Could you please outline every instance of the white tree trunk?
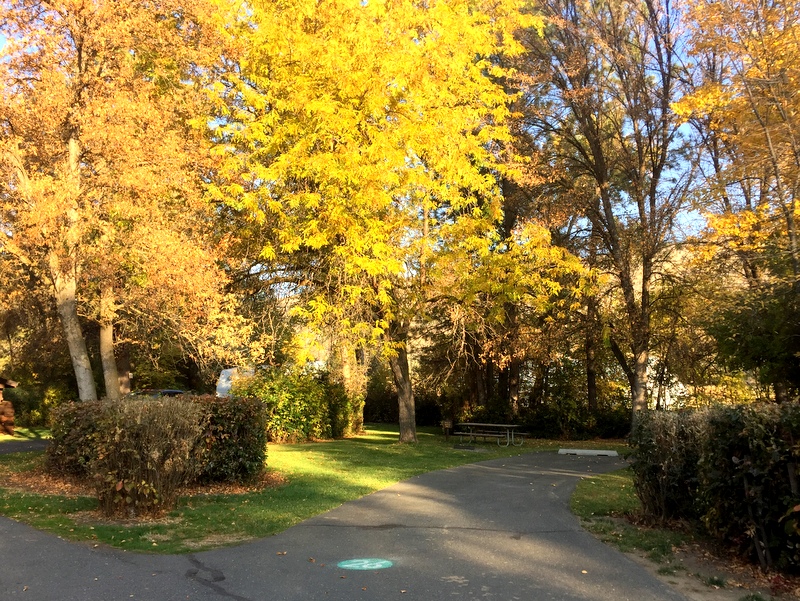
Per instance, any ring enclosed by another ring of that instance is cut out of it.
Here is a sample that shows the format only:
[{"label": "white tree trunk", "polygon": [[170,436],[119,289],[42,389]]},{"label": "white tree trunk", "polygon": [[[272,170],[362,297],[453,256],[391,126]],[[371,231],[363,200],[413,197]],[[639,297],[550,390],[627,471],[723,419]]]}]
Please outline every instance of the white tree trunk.
[{"label": "white tree trunk", "polygon": [[113,335],[114,325],[114,293],[110,287],[105,287],[101,293],[100,310],[100,351],[105,387],[106,397],[110,400],[119,400],[121,396],[120,391],[120,382],[118,369],[115,356]]},{"label": "white tree trunk", "polygon": [[80,401],[97,400],[97,393],[91,365],[84,337],[78,316],[76,295],[77,279],[73,273],[65,274],[61,272],[58,260],[55,256],[51,254],[51,271],[54,294],[58,312],[68,346],[78,388]]}]

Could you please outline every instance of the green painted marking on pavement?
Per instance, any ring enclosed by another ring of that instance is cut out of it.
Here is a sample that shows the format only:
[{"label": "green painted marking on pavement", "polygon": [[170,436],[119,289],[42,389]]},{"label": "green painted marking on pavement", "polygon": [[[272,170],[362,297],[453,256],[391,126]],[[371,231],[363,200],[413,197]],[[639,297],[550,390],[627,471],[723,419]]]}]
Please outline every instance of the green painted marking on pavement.
[{"label": "green painted marking on pavement", "polygon": [[353,570],[375,570],[384,569],[392,567],[393,563],[388,560],[376,558],[365,558],[363,559],[354,559],[342,561],[337,564],[338,567],[342,569]]}]

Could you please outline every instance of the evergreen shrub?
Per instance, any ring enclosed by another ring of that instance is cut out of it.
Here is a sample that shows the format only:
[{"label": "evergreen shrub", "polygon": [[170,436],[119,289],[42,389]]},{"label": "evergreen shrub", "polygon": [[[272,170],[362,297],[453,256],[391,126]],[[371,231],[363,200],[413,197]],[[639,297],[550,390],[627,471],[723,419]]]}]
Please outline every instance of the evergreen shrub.
[{"label": "evergreen shrub", "polygon": [[254,479],[263,472],[267,456],[267,415],[264,406],[260,400],[249,397],[215,397],[211,395],[189,397],[192,401],[202,408],[205,429],[201,443],[204,449],[202,465],[199,472],[199,478],[204,481],[223,482],[245,482]]},{"label": "evergreen shrub", "polygon": [[670,518],[694,520],[719,542],[733,547],[757,560],[764,570],[776,568],[795,571],[800,567],[800,487],[797,474],[800,455],[800,406],[796,403],[711,408],[694,413],[649,412],[639,416],[630,440],[634,453],[633,467],[637,492],[647,513],[659,519]]},{"label": "evergreen shrub", "polygon": [[267,417],[267,435],[270,442],[291,442],[337,438],[349,435],[359,431],[361,424],[361,403],[349,398],[341,384],[332,381],[326,373],[272,369],[259,372],[254,377],[239,379],[234,385],[232,391],[234,395],[259,399],[265,406]]}]

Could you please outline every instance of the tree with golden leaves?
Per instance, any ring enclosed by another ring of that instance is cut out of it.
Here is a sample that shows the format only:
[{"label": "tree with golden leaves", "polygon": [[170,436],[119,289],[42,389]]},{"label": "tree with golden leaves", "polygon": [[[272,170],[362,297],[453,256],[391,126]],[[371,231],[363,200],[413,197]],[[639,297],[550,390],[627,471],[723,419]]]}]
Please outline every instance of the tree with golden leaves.
[{"label": "tree with golden leaves", "polygon": [[701,257],[727,270],[727,276],[714,301],[720,309],[714,327],[721,349],[735,367],[757,371],[763,382],[772,386],[776,400],[788,400],[800,390],[800,254],[797,223],[800,216],[800,5],[776,0],[692,0],[688,13],[691,33],[691,58],[696,66],[693,92],[674,105],[674,109],[694,127],[704,178],[696,196],[708,222],[701,239]]},{"label": "tree with golden leaves", "polygon": [[401,441],[416,441],[414,402],[407,348],[412,323],[425,313],[425,300],[435,283],[429,279],[443,244],[452,239],[473,240],[477,246],[490,239],[503,212],[498,178],[503,166],[510,98],[501,83],[507,73],[498,58],[521,52],[513,33],[538,22],[523,13],[524,4],[515,0],[492,2],[465,0],[335,0],[323,3],[307,0],[276,3],[256,0],[242,13],[239,34],[246,39],[247,55],[218,90],[227,107],[218,127],[219,151],[227,157],[215,190],[218,199],[231,205],[264,232],[258,260],[280,284],[291,280],[292,292],[298,294],[294,312],[313,324],[333,324],[358,345],[381,343],[389,359],[399,397]]},{"label": "tree with golden leaves", "polygon": [[0,32],[8,38],[0,66],[0,170],[0,220],[3,230],[0,246],[1,260],[18,262],[33,278],[50,288],[67,340],[81,400],[95,399],[97,394],[80,318],[95,320],[101,328],[101,350],[107,397],[116,398],[120,394],[113,347],[114,325],[137,314],[162,325],[197,321],[216,289],[213,272],[214,259],[203,237],[209,219],[201,198],[203,173],[208,167],[201,125],[205,125],[204,89],[211,59],[219,55],[213,6],[210,2],[174,0],[119,2],[103,0],[4,0],[0,6]]}]

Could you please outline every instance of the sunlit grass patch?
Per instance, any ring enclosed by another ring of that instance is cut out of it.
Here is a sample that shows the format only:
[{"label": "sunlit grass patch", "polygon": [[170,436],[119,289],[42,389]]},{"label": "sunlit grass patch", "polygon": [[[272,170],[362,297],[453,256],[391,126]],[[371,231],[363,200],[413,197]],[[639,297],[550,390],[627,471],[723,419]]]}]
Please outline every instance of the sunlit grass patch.
[{"label": "sunlit grass patch", "polygon": [[571,510],[581,518],[589,519],[596,516],[621,516],[628,515],[640,510],[641,506],[635,492],[631,470],[628,468],[607,474],[582,479],[577,488],[571,500]]},{"label": "sunlit grass patch", "polygon": [[31,428],[19,427],[15,427],[15,432],[14,436],[9,435],[4,432],[0,432],[0,443],[12,441],[49,439],[51,437],[49,429],[37,427]]},{"label": "sunlit grass patch", "polygon": [[584,479],[579,483],[571,500],[571,510],[581,518],[584,527],[605,542],[612,544],[624,552],[642,552],[651,560],[662,563],[669,563],[674,556],[674,549],[685,542],[686,537],[683,533],[663,529],[642,527],[631,523],[624,519],[641,511],[641,505],[635,493],[631,468],[625,469]]}]

